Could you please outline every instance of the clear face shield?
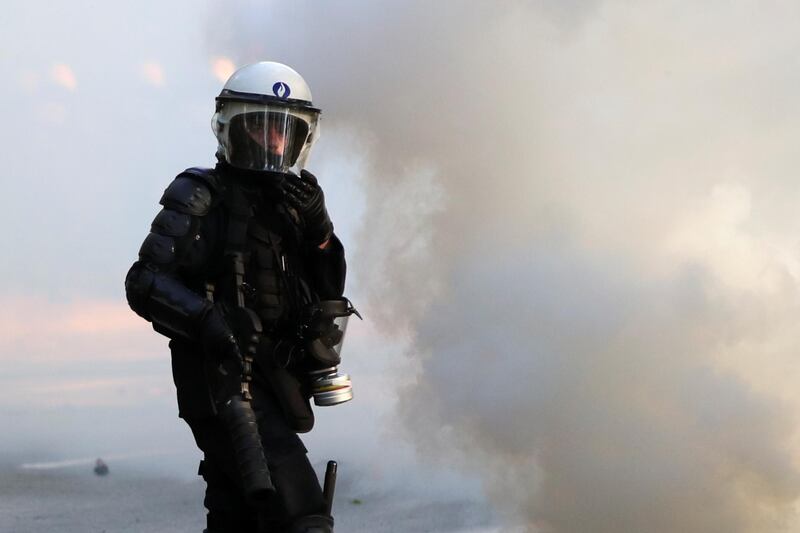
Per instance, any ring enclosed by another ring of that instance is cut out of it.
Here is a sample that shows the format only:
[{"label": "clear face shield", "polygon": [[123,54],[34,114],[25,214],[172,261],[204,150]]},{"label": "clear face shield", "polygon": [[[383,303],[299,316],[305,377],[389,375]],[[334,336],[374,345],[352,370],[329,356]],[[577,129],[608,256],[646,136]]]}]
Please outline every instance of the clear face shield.
[{"label": "clear face shield", "polygon": [[212,119],[212,125],[223,149],[228,163],[235,167],[248,170],[288,173],[295,166],[303,166],[314,138],[318,117],[317,111],[271,104],[236,102],[225,102]]}]

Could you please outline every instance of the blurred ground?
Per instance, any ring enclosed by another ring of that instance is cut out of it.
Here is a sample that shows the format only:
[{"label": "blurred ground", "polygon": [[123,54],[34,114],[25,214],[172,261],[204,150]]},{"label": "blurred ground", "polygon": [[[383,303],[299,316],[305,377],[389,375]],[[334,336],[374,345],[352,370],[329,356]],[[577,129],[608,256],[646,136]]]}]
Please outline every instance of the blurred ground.
[{"label": "blurred ground", "polygon": [[[46,531],[58,531],[64,533],[186,533],[203,531],[205,511],[202,505],[204,485],[201,479],[184,480],[148,473],[144,474],[138,469],[108,461],[112,473],[102,478],[93,474],[91,465],[84,464],[55,468],[24,468],[10,463],[0,467],[0,531],[18,533],[40,533]],[[395,489],[385,492],[364,493],[352,477],[342,477],[338,483],[334,513],[337,532],[453,532],[458,531],[481,532],[497,531],[491,509],[484,503],[440,493],[435,499],[414,492]]]}]

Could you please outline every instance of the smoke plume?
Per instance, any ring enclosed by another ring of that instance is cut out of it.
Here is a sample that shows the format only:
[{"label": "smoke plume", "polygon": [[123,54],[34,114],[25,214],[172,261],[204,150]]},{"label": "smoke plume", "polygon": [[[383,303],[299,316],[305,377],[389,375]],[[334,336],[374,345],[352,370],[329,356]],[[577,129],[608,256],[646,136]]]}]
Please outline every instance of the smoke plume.
[{"label": "smoke plume", "polygon": [[511,523],[539,532],[767,532],[791,529],[800,480],[796,464],[800,366],[795,361],[800,316],[796,169],[800,82],[797,65],[799,7],[790,3],[728,2],[688,3],[540,2],[314,2],[226,4],[215,11],[209,28],[211,52],[232,57],[239,65],[265,58],[289,63],[306,77],[324,114],[323,127],[357,132],[351,153],[369,162],[362,182],[368,202],[355,256],[351,256],[360,290],[370,293],[370,314],[388,333],[409,333],[415,377],[400,389],[399,411],[408,435],[431,457],[480,471],[488,494]]}]

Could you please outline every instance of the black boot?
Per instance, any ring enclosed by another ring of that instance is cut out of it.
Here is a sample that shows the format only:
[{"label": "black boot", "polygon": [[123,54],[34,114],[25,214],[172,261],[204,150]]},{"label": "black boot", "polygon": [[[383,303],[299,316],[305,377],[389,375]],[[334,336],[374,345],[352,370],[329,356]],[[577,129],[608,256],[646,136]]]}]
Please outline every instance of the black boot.
[{"label": "black boot", "polygon": [[289,533],[333,533],[333,528],[334,522],[332,516],[320,515],[308,515],[299,518],[292,523]]}]

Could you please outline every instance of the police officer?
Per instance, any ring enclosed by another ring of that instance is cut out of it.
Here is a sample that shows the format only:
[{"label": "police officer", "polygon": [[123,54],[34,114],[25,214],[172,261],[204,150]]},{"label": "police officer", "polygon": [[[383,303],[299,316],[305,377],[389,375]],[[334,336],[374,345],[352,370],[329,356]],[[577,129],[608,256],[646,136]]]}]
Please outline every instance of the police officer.
[{"label": "police officer", "polygon": [[204,457],[199,469],[206,482],[207,533],[285,532],[332,533],[334,520],[327,514],[322,490],[297,433],[309,431],[314,424],[307,376],[326,365],[305,353],[303,334],[307,308],[315,302],[342,299],[345,277],[344,251],[328,215],[322,191],[315,177],[303,167],[318,134],[319,109],[313,107],[310,89],[299,73],[280,63],[262,62],[242,67],[230,77],[218,97],[212,127],[219,142],[215,169],[190,168],[179,174],[163,193],[160,210],[125,281],[127,299],[133,311],[152,323],[155,330],[169,337],[180,416],[187,422]]}]

